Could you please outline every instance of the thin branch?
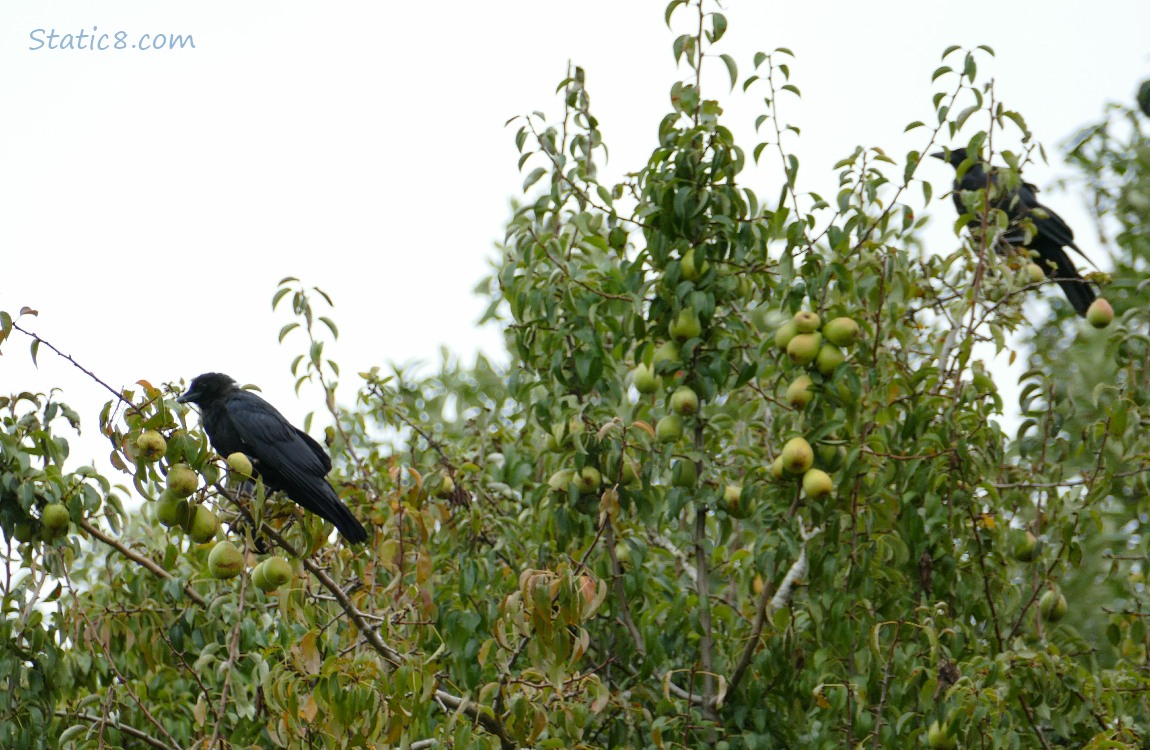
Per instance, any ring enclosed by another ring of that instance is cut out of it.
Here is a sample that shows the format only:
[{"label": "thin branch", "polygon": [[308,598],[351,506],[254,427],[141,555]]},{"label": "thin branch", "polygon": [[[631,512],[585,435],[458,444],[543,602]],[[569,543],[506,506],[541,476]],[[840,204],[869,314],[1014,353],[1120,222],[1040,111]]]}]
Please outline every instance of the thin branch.
[{"label": "thin branch", "polygon": [[[222,727],[222,723],[218,718],[226,716],[226,711],[231,684],[231,680],[239,649],[240,636],[246,599],[247,585],[251,575],[245,573],[241,578],[236,617],[236,621],[229,646],[227,660],[224,664],[225,673],[219,701],[219,707],[216,713],[217,717],[211,739],[206,750],[211,750],[216,747]],[[244,556],[249,551],[245,542]]]},{"label": "thin branch", "polygon": [[623,571],[615,550],[615,538],[613,522],[608,518],[605,543],[610,557],[612,576],[612,586],[621,609],[620,616],[634,643],[637,651],[642,657],[646,654],[644,641],[641,634],[635,624],[628,604],[622,579]]},{"label": "thin branch", "polygon": [[769,605],[768,617],[773,616],[775,612],[788,605],[796,584],[805,576],[808,570],[808,559],[806,551],[806,543],[822,531],[821,527],[816,527],[808,532],[804,530],[801,516],[798,517],[799,529],[803,543],[798,558],[788,571]]},{"label": "thin branch", "polygon": [[902,621],[899,620],[896,625],[896,631],[891,643],[883,675],[880,692],[880,699],[875,710],[875,728],[873,733],[874,739],[873,747],[878,750],[881,734],[883,710],[887,696],[894,659],[895,651],[901,631]]},{"label": "thin branch", "polygon": [[125,735],[139,740],[159,750],[178,750],[173,746],[167,744],[143,731],[125,724],[114,718],[106,718],[85,713],[75,713],[57,709],[53,714],[58,718],[83,720],[93,724],[108,725]]},{"label": "thin branch", "polygon": [[700,648],[700,660],[704,674],[702,699],[709,715],[714,713],[715,690],[713,674],[713,638],[710,605],[709,576],[706,546],[706,529],[707,507],[700,505],[696,512],[694,543],[696,574],[695,584],[699,603],[699,618],[701,631]]},{"label": "thin branch", "polygon": [[1000,652],[1004,649],[1004,645],[999,618],[990,586],[990,574],[986,567],[982,541],[978,529],[978,521],[974,514],[973,506],[967,505],[967,511],[971,521],[972,534],[977,548],[976,553],[979,566],[983,579],[983,589],[992,618],[997,645]]},{"label": "thin branch", "polygon": [[[85,519],[80,519],[78,526],[95,538],[117,550],[121,555],[146,568],[158,577],[168,580],[174,580],[175,577],[150,558],[143,556],[129,548],[121,542],[104,533]],[[186,595],[200,606],[206,606],[206,601],[189,583],[185,583],[183,588]]]},{"label": "thin branch", "polygon": [[1051,747],[1047,741],[1040,727],[1035,722],[1032,712],[1023,695],[1020,693],[1018,697],[1021,706],[1029,724],[1042,745],[1047,750],[1051,750]]},{"label": "thin branch", "polygon": [[[97,643],[109,669],[127,694],[141,712],[171,744],[172,748],[177,749],[180,747],[165,727],[153,714],[146,705],[132,689],[128,680],[118,668],[108,645],[101,637],[95,625],[82,608],[76,609],[87,628],[86,641]],[[64,573],[65,580],[68,586],[73,592],[76,590],[66,567]],[[109,700],[112,695],[109,690]]]},{"label": "thin branch", "polygon": [[734,692],[744,677],[756,650],[763,630],[767,621],[773,618],[774,614],[789,603],[796,583],[806,575],[808,567],[808,560],[806,552],[806,543],[821,532],[821,527],[812,528],[809,532],[805,530],[801,516],[798,519],[799,532],[802,542],[799,555],[788,571],[774,596],[770,596],[770,587],[765,584],[759,597],[752,625],[752,634],[743,651],[740,660],[730,678],[728,692]]},{"label": "thin branch", "polygon": [[[397,667],[403,664],[405,657],[385,642],[378,629],[351,600],[346,593],[314,559],[304,556],[277,531],[265,523],[260,526],[259,533],[264,534],[283,550],[300,561],[307,570],[312,573],[324,588],[328,589],[366,640],[369,646],[390,664]],[[514,747],[502,723],[489,708],[437,688],[434,696],[445,705],[463,712],[499,739],[502,749],[507,750]],[[250,514],[225,487],[218,483],[214,486],[223,496],[228,498],[251,521]]]},{"label": "thin branch", "polygon": [[89,370],[78,363],[73,357],[62,352],[52,344],[35,333],[27,330],[14,323],[13,328],[30,337],[36,341],[46,346],[54,353],[68,361],[110,392],[121,402],[137,414],[143,416],[143,412],[112,387]]},{"label": "thin branch", "polygon": [[739,661],[734,670],[729,681],[729,691],[734,693],[743,678],[758,648],[762,632],[767,621],[767,609],[770,603],[771,587],[764,583],[756,604],[756,611],[752,623],[751,633]]}]

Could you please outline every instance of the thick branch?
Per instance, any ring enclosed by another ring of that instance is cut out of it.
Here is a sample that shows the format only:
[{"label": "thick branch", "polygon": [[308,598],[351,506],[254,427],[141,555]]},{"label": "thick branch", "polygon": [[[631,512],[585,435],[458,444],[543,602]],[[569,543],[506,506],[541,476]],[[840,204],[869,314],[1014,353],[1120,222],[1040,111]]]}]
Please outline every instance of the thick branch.
[{"label": "thick branch", "polygon": [[799,556],[788,571],[774,596],[770,598],[770,587],[765,585],[759,597],[752,625],[752,631],[740,659],[729,681],[729,692],[735,691],[746,673],[757,647],[766,622],[779,610],[789,602],[795,585],[807,572],[806,542],[822,531],[817,527],[808,532],[802,527],[802,517],[798,517],[799,531],[802,541]]}]

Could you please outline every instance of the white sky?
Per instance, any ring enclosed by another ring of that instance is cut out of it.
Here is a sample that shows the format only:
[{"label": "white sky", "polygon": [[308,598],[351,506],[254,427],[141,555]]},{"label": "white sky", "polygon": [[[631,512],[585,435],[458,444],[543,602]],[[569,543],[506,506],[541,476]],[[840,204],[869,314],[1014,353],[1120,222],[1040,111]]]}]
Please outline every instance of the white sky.
[{"label": "white sky", "polygon": [[[258,385],[292,419],[322,406],[315,390],[308,402],[295,399],[288,367],[301,345],[278,346],[275,335],[288,316],[269,309],[275,282],[292,274],[331,293],[342,336],[331,354],[343,365],[346,402],[359,382],[353,374],[374,364],[437,359],[442,344],[470,360],[477,347],[497,354],[502,337],[474,325],[485,304],[469,292],[487,268],[521,182],[509,117],[534,110],[559,115],[555,90],[569,60],[585,68],[593,106],[612,154],[604,179],[641,167],[650,153],[676,74],[662,2],[556,1],[402,3],[269,1],[171,3],[4,0],[0,14],[0,309],[38,308],[31,327],[116,386],[144,378],[158,383],[217,369]],[[1150,1],[961,3],[883,2],[730,2],[726,11],[732,27],[716,51],[734,55],[745,77],[755,51],[790,46],[792,75],[804,98],[784,100],[784,119],[800,127],[801,187],[833,196],[838,178],[831,166],[858,144],[881,146],[898,158],[923,145],[921,134],[902,135],[907,122],[932,118],[930,75],[947,45],[989,44],[998,56],[980,60],[980,77],[994,76],[999,98],[1024,114],[1053,161],[1026,174],[1040,186],[1069,172],[1057,160],[1057,145],[1100,115],[1107,100],[1131,101],[1139,81],[1150,77]],[[0,392],[64,387],[64,399],[80,410],[91,436],[106,395],[71,366],[42,349],[38,371],[28,363],[26,339],[18,334],[5,345],[0,363]],[[192,34],[197,48],[180,51],[31,51],[33,29],[91,33]],[[726,122],[750,153],[759,96],[730,99],[717,60],[709,94],[727,100]],[[937,182],[932,235],[945,251],[954,246],[947,165],[939,163],[921,173]],[[1047,191],[1047,202],[1078,228],[1084,249],[1099,256],[1080,197]],[[777,196],[780,169],[769,161],[745,181],[762,196]],[[79,458],[107,455],[105,446],[85,439]]]}]

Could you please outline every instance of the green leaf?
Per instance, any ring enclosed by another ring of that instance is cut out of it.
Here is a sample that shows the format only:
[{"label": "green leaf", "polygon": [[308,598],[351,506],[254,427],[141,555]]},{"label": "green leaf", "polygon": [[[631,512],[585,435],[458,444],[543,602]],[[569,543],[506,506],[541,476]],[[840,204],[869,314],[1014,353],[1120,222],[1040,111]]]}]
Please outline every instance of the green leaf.
[{"label": "green leaf", "polygon": [[298,322],[290,322],[282,327],[278,335],[278,342],[282,343],[286,336],[293,330],[301,326]]},{"label": "green leaf", "polygon": [[726,66],[730,80],[731,90],[733,91],[737,81],[738,75],[736,62],[732,56],[728,54],[722,54],[720,57]]},{"label": "green leaf", "polygon": [[525,179],[522,186],[523,193],[525,192],[541,178],[547,173],[547,169],[540,167],[533,169]]},{"label": "green leaf", "polygon": [[284,287],[277,290],[272,299],[272,309],[275,310],[281,299],[292,291],[289,287]]},{"label": "green leaf", "polygon": [[337,326],[331,319],[325,316],[320,316],[319,321],[325,324],[332,334],[333,338],[338,339],[339,333]]},{"label": "green leaf", "polygon": [[727,18],[722,14],[717,12],[712,14],[712,22],[713,30],[710,39],[711,43],[715,43],[721,39],[727,28]]}]

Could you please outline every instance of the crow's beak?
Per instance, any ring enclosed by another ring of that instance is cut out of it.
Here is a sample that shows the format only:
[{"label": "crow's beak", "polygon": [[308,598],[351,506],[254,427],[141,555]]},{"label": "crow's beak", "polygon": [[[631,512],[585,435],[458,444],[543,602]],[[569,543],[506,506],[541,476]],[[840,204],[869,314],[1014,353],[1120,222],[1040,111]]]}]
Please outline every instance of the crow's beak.
[{"label": "crow's beak", "polygon": [[946,155],[944,151],[935,152],[930,154],[931,157],[935,158],[946,161]]},{"label": "crow's beak", "polygon": [[191,401],[194,395],[192,391],[189,390],[182,394],[176,399],[178,403],[187,403]]}]

